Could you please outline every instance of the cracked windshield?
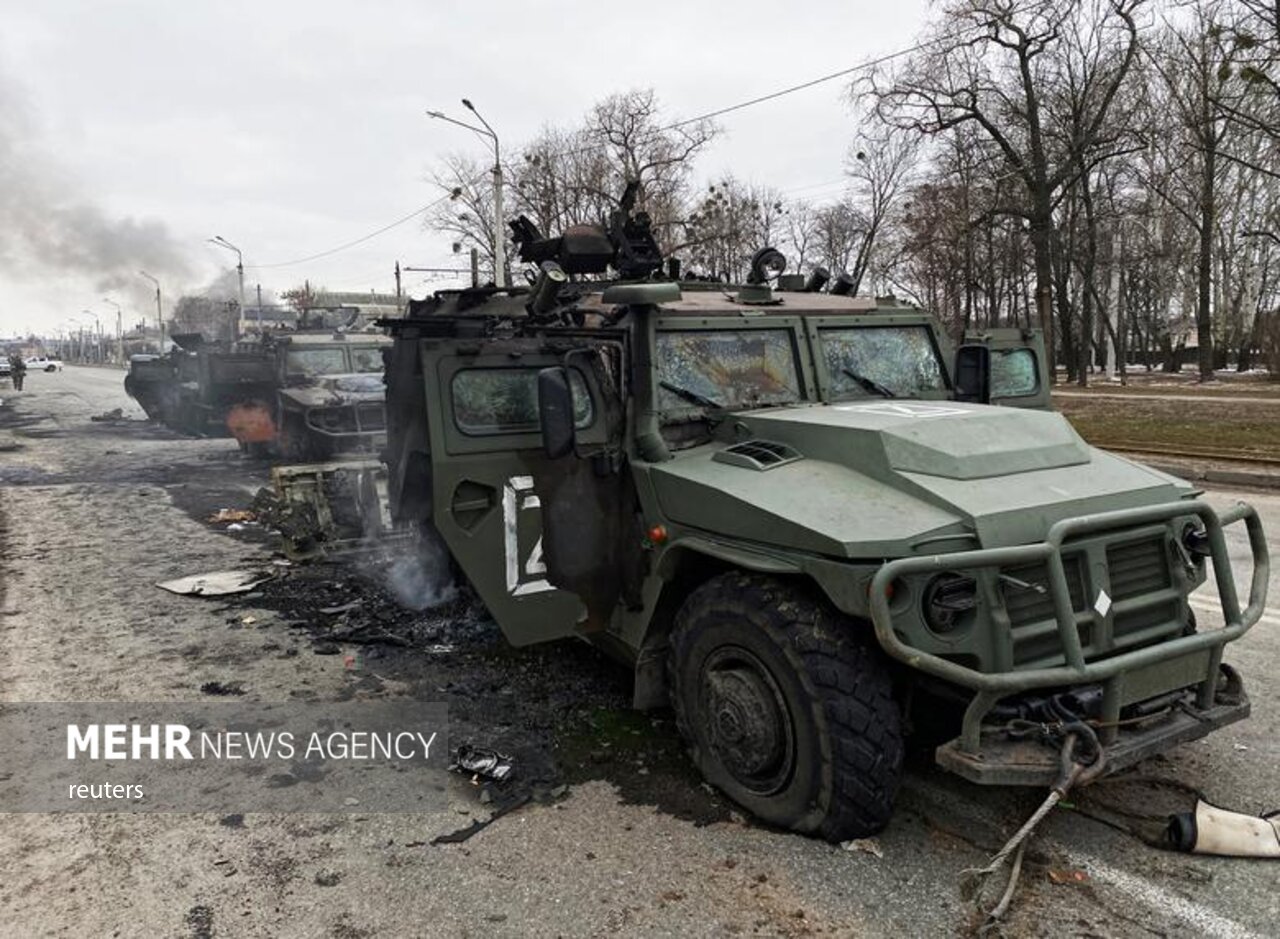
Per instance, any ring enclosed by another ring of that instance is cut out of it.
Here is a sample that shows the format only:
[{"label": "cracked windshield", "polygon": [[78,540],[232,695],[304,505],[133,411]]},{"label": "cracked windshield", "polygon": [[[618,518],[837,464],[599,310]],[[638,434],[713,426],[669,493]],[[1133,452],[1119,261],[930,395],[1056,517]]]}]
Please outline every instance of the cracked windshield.
[{"label": "cracked windshield", "polygon": [[899,327],[863,327],[820,330],[821,343],[831,387],[831,398],[836,400],[871,396],[913,397],[922,393],[943,392],[947,387],[937,352],[925,326],[903,326]]},{"label": "cracked windshield", "polygon": [[784,329],[661,332],[656,339],[660,381],[666,386],[659,389],[659,408],[664,411],[682,410],[696,405],[689,396],[705,399],[708,403],[728,408],[794,403],[802,398],[791,332]]},{"label": "cracked windshield", "polygon": [[348,371],[343,349],[339,348],[323,348],[319,349],[293,349],[286,354],[290,373],[302,373],[312,375],[325,375],[340,374]]}]

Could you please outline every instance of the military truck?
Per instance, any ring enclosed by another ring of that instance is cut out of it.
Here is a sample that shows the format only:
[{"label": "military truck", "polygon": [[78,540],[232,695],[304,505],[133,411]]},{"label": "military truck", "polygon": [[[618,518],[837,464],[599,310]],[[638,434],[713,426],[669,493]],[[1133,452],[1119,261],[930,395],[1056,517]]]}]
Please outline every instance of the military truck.
[{"label": "military truck", "polygon": [[[1047,785],[1059,778],[1064,753],[1097,773],[1115,770],[1246,717],[1250,706],[1239,675],[1222,661],[1223,648],[1257,622],[1265,603],[1269,557],[1258,515],[1245,503],[1219,514],[1182,480],[1087,445],[1062,416],[1047,410],[1049,381],[1041,336],[1019,329],[969,335],[955,348],[932,316],[903,303],[849,296],[850,281],[817,272],[803,282],[779,273],[786,261],[772,248],[759,253],[742,288],[667,278],[643,217],[623,210],[606,227],[580,226],[548,240],[523,218],[513,225],[523,260],[537,267],[531,286],[442,291],[386,324],[396,340],[387,362],[388,490],[392,517],[443,543],[511,643],[522,645],[576,635],[632,665],[637,707],[671,706],[694,761],[709,782],[768,823],[834,840],[869,834],[886,825],[902,773],[905,734],[922,717],[957,715],[952,738],[935,749],[937,763],[979,784]],[[1227,553],[1224,528],[1244,524],[1255,568],[1243,610]],[[1199,631],[1187,601],[1212,567],[1226,626]]]},{"label": "military truck", "polygon": [[385,442],[383,367],[383,351],[391,341],[381,333],[354,333],[332,331],[273,334],[250,346],[269,362],[273,381],[268,393],[244,397],[226,416],[232,434],[247,448],[274,452],[287,462],[325,461],[346,456],[376,454]]}]

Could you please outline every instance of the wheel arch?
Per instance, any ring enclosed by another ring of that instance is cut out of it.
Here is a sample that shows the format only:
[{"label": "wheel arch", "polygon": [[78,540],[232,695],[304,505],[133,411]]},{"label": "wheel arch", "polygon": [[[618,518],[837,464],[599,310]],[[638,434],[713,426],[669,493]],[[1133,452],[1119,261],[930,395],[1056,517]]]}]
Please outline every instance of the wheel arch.
[{"label": "wheel arch", "polygon": [[635,662],[634,707],[644,710],[666,706],[668,698],[669,681],[666,671],[667,640],[674,625],[676,614],[689,595],[714,577],[734,571],[743,571],[771,576],[814,591],[829,603],[834,601],[818,580],[805,570],[800,561],[783,555],[766,553],[747,547],[698,537],[682,539],[671,544],[659,558],[653,572],[661,585],[642,633]]}]

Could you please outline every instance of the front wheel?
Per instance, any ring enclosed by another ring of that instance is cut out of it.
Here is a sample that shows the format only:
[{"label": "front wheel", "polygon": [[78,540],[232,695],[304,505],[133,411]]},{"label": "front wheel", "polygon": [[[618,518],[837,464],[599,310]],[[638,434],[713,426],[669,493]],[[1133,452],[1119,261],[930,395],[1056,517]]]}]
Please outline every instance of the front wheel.
[{"label": "front wheel", "polygon": [[734,573],[718,576],[695,591],[681,607],[671,638],[670,668],[672,699],[678,725],[696,764],[709,782],[765,822],[832,841],[871,835],[887,825],[901,776],[903,757],[901,714],[893,696],[886,658],[858,627],[821,600],[781,581],[757,575]]}]

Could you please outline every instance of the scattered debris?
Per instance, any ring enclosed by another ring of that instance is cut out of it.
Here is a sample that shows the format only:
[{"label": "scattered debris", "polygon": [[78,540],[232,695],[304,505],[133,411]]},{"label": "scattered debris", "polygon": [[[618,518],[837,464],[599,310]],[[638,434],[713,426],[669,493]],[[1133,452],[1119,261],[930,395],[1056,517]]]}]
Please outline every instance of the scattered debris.
[{"label": "scattered debris", "polygon": [[868,838],[852,839],[844,842],[840,845],[845,851],[865,853],[880,859],[884,857],[883,851],[876,839]]},{"label": "scattered debris", "polygon": [[174,594],[196,596],[218,596],[245,593],[270,579],[272,575],[261,571],[233,570],[188,576],[158,583],[155,585]]},{"label": "scattered debris", "polygon": [[219,681],[212,681],[204,683],[200,687],[201,693],[213,696],[241,696],[245,694],[243,683],[239,682],[226,683]]},{"label": "scattered debris", "polygon": [[223,508],[206,519],[210,523],[225,523],[246,522],[256,520],[256,515],[252,510],[240,509]]},{"label": "scattered debris", "polygon": [[1053,884],[1068,885],[1075,885],[1087,883],[1090,878],[1086,871],[1078,869],[1050,869],[1048,872],[1048,878]]},{"label": "scattered debris", "polygon": [[89,417],[92,422],[117,422],[125,420],[122,408],[116,408],[97,415]]},{"label": "scattered debris", "polygon": [[319,613],[327,615],[336,615],[348,612],[357,609],[361,606],[363,601],[356,600],[345,604],[335,606],[321,607]]},{"label": "scattered debris", "polygon": [[511,778],[514,771],[514,765],[510,757],[505,756],[492,749],[464,744],[458,748],[454,764],[449,768],[455,771],[469,773],[499,782],[503,782]]},{"label": "scattered debris", "polygon": [[1280,858],[1280,811],[1254,816],[1217,807],[1201,799],[1196,802],[1194,811],[1181,813],[1170,817],[1166,837],[1170,845],[1179,851],[1229,857]]}]

